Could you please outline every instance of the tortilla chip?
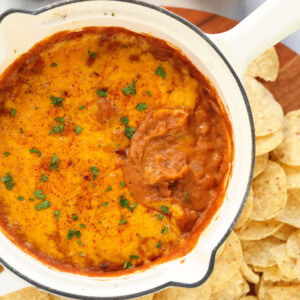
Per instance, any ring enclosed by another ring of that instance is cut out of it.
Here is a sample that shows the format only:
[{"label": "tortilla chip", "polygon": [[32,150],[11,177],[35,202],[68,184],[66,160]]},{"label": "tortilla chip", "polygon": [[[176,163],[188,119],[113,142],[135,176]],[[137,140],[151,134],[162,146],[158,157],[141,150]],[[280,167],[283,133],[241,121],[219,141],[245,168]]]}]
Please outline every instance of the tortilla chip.
[{"label": "tortilla chip", "polygon": [[254,176],[255,177],[259,175],[259,174],[263,172],[263,171],[267,165],[268,159],[268,153],[266,153],[262,155],[256,157],[255,161]]},{"label": "tortilla chip", "polygon": [[[201,299],[206,300],[210,299],[211,293],[211,289],[210,285],[206,282],[198,288],[193,289],[179,288],[169,288],[163,291],[156,293],[153,298],[155,300],[171,300],[175,299],[180,300],[196,300]],[[141,299],[143,298],[139,298],[137,299]]]},{"label": "tortilla chip", "polygon": [[275,81],[278,75],[279,71],[279,61],[276,50],[274,47],[272,47],[260,55],[253,61],[250,63],[246,71],[246,75],[254,77],[259,77],[267,81]]},{"label": "tortilla chip", "polygon": [[281,245],[283,242],[271,236],[264,239],[257,241],[243,241],[242,239],[241,243],[244,255],[245,262],[253,266],[264,267],[270,267],[276,265],[276,263],[274,259],[271,254],[270,250],[275,246]]},{"label": "tortilla chip", "polygon": [[296,230],[298,231],[293,232],[288,239],[286,245],[286,252],[288,256],[292,258],[299,259],[300,261],[300,230]]},{"label": "tortilla chip", "polygon": [[[245,295],[250,291],[249,286],[245,280],[243,278],[240,272],[237,272],[228,282],[222,285],[222,289],[212,293],[210,300],[228,300],[241,299],[239,298]],[[199,300],[202,298],[198,298]]]},{"label": "tortilla chip", "polygon": [[286,251],[286,246],[287,245],[283,244],[272,248],[270,252],[277,264],[279,268],[281,273],[285,276],[291,279],[295,279],[299,277],[300,277],[300,271],[298,274],[297,265],[297,261],[294,259],[287,256]]},{"label": "tortilla chip", "polygon": [[275,149],[283,140],[283,133],[282,129],[279,130],[269,135],[264,136],[260,137],[256,137],[256,156],[260,156],[269,152]]},{"label": "tortilla chip", "polygon": [[273,236],[281,240],[286,241],[287,241],[289,237],[296,229],[296,228],[287,224],[285,224],[280,228],[274,233],[273,232]]},{"label": "tortilla chip", "polygon": [[247,296],[240,298],[240,300],[257,300],[259,299],[255,296]]},{"label": "tortilla chip", "polygon": [[241,247],[240,242],[235,233],[233,231],[229,236],[225,243],[224,249],[221,255],[216,259],[214,269],[210,277],[210,281],[212,285],[212,289],[222,285],[230,280],[233,275],[238,272],[242,261],[242,251]]},{"label": "tortilla chip", "polygon": [[15,291],[17,292],[10,293],[4,296],[0,297],[1,300],[23,300],[27,299],[34,300],[48,300],[50,299],[48,294],[44,292],[32,287],[28,287],[21,290]]},{"label": "tortilla chip", "polygon": [[291,279],[283,275],[277,265],[274,266],[265,268],[259,267],[254,267],[254,270],[257,272],[262,272],[263,274],[264,280],[269,281],[275,282],[284,281],[290,282],[291,280]]},{"label": "tortilla chip", "polygon": [[152,300],[154,296],[154,294],[149,294],[151,295],[142,296],[144,297],[135,298],[135,300]]},{"label": "tortilla chip", "polygon": [[223,251],[225,246],[225,241],[218,249],[216,255],[216,259],[221,255]]},{"label": "tortilla chip", "polygon": [[280,222],[273,219],[265,221],[251,221],[243,230],[239,231],[235,231],[240,240],[259,240],[267,237],[271,235],[275,232],[284,224]]},{"label": "tortilla chip", "polygon": [[300,228],[300,203],[299,199],[296,198],[292,191],[288,191],[288,197],[286,205],[279,215],[276,216],[276,220],[280,221],[281,222],[286,223],[290,225],[295,227]]},{"label": "tortilla chip", "polygon": [[238,229],[239,229],[245,225],[249,219],[251,214],[252,214],[253,204],[253,192],[252,187],[249,192],[249,194],[245,204],[242,212],[235,226],[235,230]]},{"label": "tortilla chip", "polygon": [[274,153],[279,160],[283,163],[288,164],[286,165],[300,166],[300,154],[299,156],[300,148],[300,110],[296,110],[298,111],[293,111],[288,113],[284,118],[283,125],[283,129],[284,137],[283,141],[274,151]]},{"label": "tortilla chip", "polygon": [[269,135],[276,132],[282,127],[283,119],[283,111],[280,105],[274,98],[272,94],[259,82],[254,78],[245,75],[244,79],[244,83],[247,94],[250,104],[254,120],[255,130],[255,135],[258,137]]},{"label": "tortilla chip", "polygon": [[267,288],[266,293],[269,297],[268,299],[273,300],[285,300],[283,299],[292,300],[299,300],[300,294],[300,284],[294,285],[296,284],[291,284],[287,285],[281,284],[283,285],[269,287]]},{"label": "tortilla chip", "polygon": [[241,272],[243,276],[248,282],[253,282],[251,283],[257,284],[259,281],[259,276],[255,273],[253,271],[246,263],[243,258],[242,263],[240,269]]},{"label": "tortilla chip", "polygon": [[262,221],[271,219],[276,216],[282,211],[285,206],[287,200],[286,183],[286,178],[285,174],[283,170],[276,162],[268,161],[267,167],[265,169],[260,175],[255,178],[252,185],[253,191],[253,208],[252,213],[250,219],[258,221]]}]

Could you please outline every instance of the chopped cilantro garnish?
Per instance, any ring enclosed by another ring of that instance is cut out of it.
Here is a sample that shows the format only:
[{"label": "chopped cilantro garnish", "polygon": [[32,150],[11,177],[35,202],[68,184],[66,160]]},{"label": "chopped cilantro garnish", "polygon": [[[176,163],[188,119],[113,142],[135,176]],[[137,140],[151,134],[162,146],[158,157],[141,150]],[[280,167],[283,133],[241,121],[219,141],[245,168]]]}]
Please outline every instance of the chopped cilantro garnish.
[{"label": "chopped cilantro garnish", "polygon": [[20,201],[23,201],[24,199],[24,197],[20,196],[19,196],[16,198]]},{"label": "chopped cilantro garnish", "polygon": [[90,169],[93,174],[93,180],[95,180],[99,173],[99,169],[95,166],[91,167]]},{"label": "chopped cilantro garnish", "polygon": [[81,110],[85,109],[85,106],[83,105],[78,108]]},{"label": "chopped cilantro garnish", "polygon": [[103,202],[101,206],[105,207],[106,206],[108,205],[108,202],[104,202],[104,204]]},{"label": "chopped cilantro garnish", "polygon": [[10,153],[6,151],[4,154],[5,157],[7,157],[11,154]]},{"label": "chopped cilantro garnish", "polygon": [[10,172],[6,174],[6,177],[2,177],[2,183],[3,181],[5,185],[7,189],[8,190],[12,190],[12,189],[16,184],[17,183],[13,182],[13,178],[10,174]]},{"label": "chopped cilantro garnish", "polygon": [[160,65],[155,71],[155,74],[163,78],[164,80],[166,76],[166,74],[164,70]]},{"label": "chopped cilantro garnish", "polygon": [[83,246],[82,242],[79,240],[76,242],[81,246]]},{"label": "chopped cilantro garnish", "polygon": [[157,215],[158,219],[161,220],[163,219],[164,215]]},{"label": "chopped cilantro garnish", "polygon": [[78,225],[83,228],[85,228],[87,227],[83,224]]},{"label": "chopped cilantro garnish", "polygon": [[72,215],[73,220],[78,220],[78,216],[75,214]]},{"label": "chopped cilantro garnish", "polygon": [[125,47],[123,44],[120,48],[120,49],[124,49]]},{"label": "chopped cilantro garnish", "polygon": [[58,210],[57,209],[54,213],[54,215],[57,222],[59,219],[60,211]]},{"label": "chopped cilantro garnish", "polygon": [[91,52],[89,49],[88,52],[93,59],[95,59],[96,55],[96,53],[95,52]]},{"label": "chopped cilantro garnish", "polygon": [[106,192],[108,192],[112,190],[112,187],[110,186],[108,186],[105,191]]},{"label": "chopped cilantro garnish", "polygon": [[123,268],[125,269],[130,268],[132,268],[132,263],[130,261],[126,261],[124,264]]},{"label": "chopped cilantro garnish", "polygon": [[130,207],[130,205],[129,201],[125,198],[123,197],[125,196],[121,195],[120,196],[119,204],[124,208],[126,208],[130,211],[133,212],[134,210],[137,206],[137,202],[134,203],[132,207]]},{"label": "chopped cilantro garnish", "polygon": [[43,202],[38,205],[35,206],[35,207],[37,210],[46,209],[50,207],[51,205],[51,203],[49,201],[45,200]]},{"label": "chopped cilantro garnish", "polygon": [[152,95],[150,91],[146,91],[147,95],[150,97],[152,97]]},{"label": "chopped cilantro garnish", "polygon": [[123,187],[125,187],[125,182],[123,180],[121,183],[120,181],[120,186]]},{"label": "chopped cilantro garnish", "polygon": [[115,14],[113,13],[110,15],[115,16]]},{"label": "chopped cilantro garnish", "polygon": [[13,108],[11,108],[11,112],[10,113],[12,117],[15,117],[16,110]]},{"label": "chopped cilantro garnish", "polygon": [[38,199],[46,199],[46,196],[42,190],[36,190],[34,193],[35,197]]},{"label": "chopped cilantro garnish", "polygon": [[135,83],[136,85],[136,80],[133,80],[133,83],[122,89],[122,90],[126,96],[129,96],[130,94],[134,95],[136,94]]},{"label": "chopped cilantro garnish", "polygon": [[51,94],[50,98],[52,102],[52,104],[56,105],[58,107],[62,107],[62,100],[63,102],[64,98],[59,98],[55,97],[52,95]]},{"label": "chopped cilantro garnish", "polygon": [[167,93],[171,94],[172,92],[172,90],[168,90]]},{"label": "chopped cilantro garnish", "polygon": [[47,182],[48,178],[46,175],[42,174],[41,178],[41,182]]},{"label": "chopped cilantro garnish", "polygon": [[166,226],[162,229],[161,233],[166,234],[168,230],[168,227]]},{"label": "chopped cilantro garnish", "polygon": [[107,91],[106,90],[102,90],[98,89],[97,91],[96,89],[96,93],[97,93],[99,97],[106,97],[107,95]]},{"label": "chopped cilantro garnish", "polygon": [[123,225],[127,224],[127,221],[123,220],[124,219],[120,219],[120,224]]},{"label": "chopped cilantro garnish", "polygon": [[82,256],[83,254],[82,250],[81,252],[80,250],[79,255]]},{"label": "chopped cilantro garnish", "polygon": [[57,63],[53,63],[52,62],[51,67],[56,67],[57,65]]},{"label": "chopped cilantro garnish", "polygon": [[139,111],[143,111],[143,110],[147,109],[147,104],[145,103],[140,103],[136,105],[136,109]]},{"label": "chopped cilantro garnish", "polygon": [[64,124],[60,124],[57,126],[53,126],[51,131],[49,133],[50,136],[53,132],[55,133],[59,133],[60,131],[62,135],[63,134]]},{"label": "chopped cilantro garnish", "polygon": [[29,201],[32,202],[35,200],[32,196],[30,199],[29,197]]},{"label": "chopped cilantro garnish", "polygon": [[55,153],[54,153],[52,157],[50,167],[50,171],[53,171],[51,170],[56,169],[58,172],[58,166],[57,164],[59,161]]},{"label": "chopped cilantro garnish", "polygon": [[62,117],[57,117],[55,120],[58,122],[63,123],[64,122],[64,118]]},{"label": "chopped cilantro garnish", "polygon": [[140,257],[136,255],[130,255],[130,258],[133,259],[138,259]]},{"label": "chopped cilantro garnish", "polygon": [[128,126],[129,120],[127,117],[123,116],[121,120],[122,123],[126,126]]},{"label": "chopped cilantro garnish", "polygon": [[32,147],[29,151],[31,153],[37,153],[39,158],[41,156],[41,152],[36,148]]},{"label": "chopped cilantro garnish", "polygon": [[169,214],[169,207],[168,207],[164,205],[159,208],[161,208],[161,212],[165,214]]},{"label": "chopped cilantro garnish", "polygon": [[76,133],[78,135],[82,132],[83,128],[79,127],[80,126],[75,125]]},{"label": "chopped cilantro garnish", "polygon": [[130,139],[131,139],[133,135],[136,130],[134,127],[126,127],[125,130],[125,136],[129,138]]},{"label": "chopped cilantro garnish", "polygon": [[157,248],[160,248],[162,244],[162,242],[160,240],[156,245]]},{"label": "chopped cilantro garnish", "polygon": [[101,221],[97,222],[100,224],[103,222]]},{"label": "chopped cilantro garnish", "polygon": [[74,235],[78,238],[81,238],[81,234],[80,231],[74,230],[76,229],[73,229],[69,230],[67,237],[70,241]]}]

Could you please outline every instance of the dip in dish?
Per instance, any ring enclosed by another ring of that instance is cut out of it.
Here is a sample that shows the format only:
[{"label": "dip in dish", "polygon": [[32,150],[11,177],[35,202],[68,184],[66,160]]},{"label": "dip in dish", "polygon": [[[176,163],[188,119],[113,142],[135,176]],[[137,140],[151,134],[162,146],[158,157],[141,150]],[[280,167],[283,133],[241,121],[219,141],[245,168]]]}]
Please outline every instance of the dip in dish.
[{"label": "dip in dish", "polygon": [[0,187],[0,214],[1,230],[18,246],[48,265],[63,271],[94,276],[115,275],[145,268],[157,263],[180,257],[191,251],[201,233],[222,203],[231,169],[233,154],[232,131],[228,116],[213,86],[180,51],[160,39],[114,27],[85,28],[76,32],[61,32],[39,43],[10,66],[0,78],[0,168],[2,179]]}]

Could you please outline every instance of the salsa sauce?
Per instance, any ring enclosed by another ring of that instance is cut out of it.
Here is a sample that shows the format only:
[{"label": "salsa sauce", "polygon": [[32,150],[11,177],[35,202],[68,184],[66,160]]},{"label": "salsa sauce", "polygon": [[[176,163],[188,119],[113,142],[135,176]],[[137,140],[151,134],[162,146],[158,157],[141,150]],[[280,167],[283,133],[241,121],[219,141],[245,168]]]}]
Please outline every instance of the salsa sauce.
[{"label": "salsa sauce", "polygon": [[230,174],[233,155],[232,129],[227,114],[213,86],[180,51],[164,41],[145,34],[138,34],[119,27],[89,27],[76,32],[61,32],[39,43],[19,58],[2,74],[0,82],[0,166],[2,181],[0,185],[0,222],[3,233],[22,249],[46,264],[59,270],[91,276],[115,276],[144,268],[180,257],[192,250],[200,234],[210,221],[222,202]]}]

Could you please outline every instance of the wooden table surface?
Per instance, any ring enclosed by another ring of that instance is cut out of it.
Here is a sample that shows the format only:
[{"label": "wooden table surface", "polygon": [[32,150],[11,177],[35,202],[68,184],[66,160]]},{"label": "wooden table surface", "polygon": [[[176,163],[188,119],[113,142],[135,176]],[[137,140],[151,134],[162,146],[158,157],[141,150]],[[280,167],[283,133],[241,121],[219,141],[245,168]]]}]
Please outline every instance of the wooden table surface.
[{"label": "wooden table surface", "polygon": [[[280,43],[275,46],[279,57],[280,67],[279,76],[275,82],[266,82],[259,79],[272,93],[277,101],[281,104],[285,113],[286,113],[292,110],[300,109],[300,56],[292,50]],[[207,33],[213,34],[216,33],[220,33],[228,30],[235,26],[238,22],[228,18],[210,13],[191,9],[168,7],[167,9],[183,17],[191,22]]]}]

